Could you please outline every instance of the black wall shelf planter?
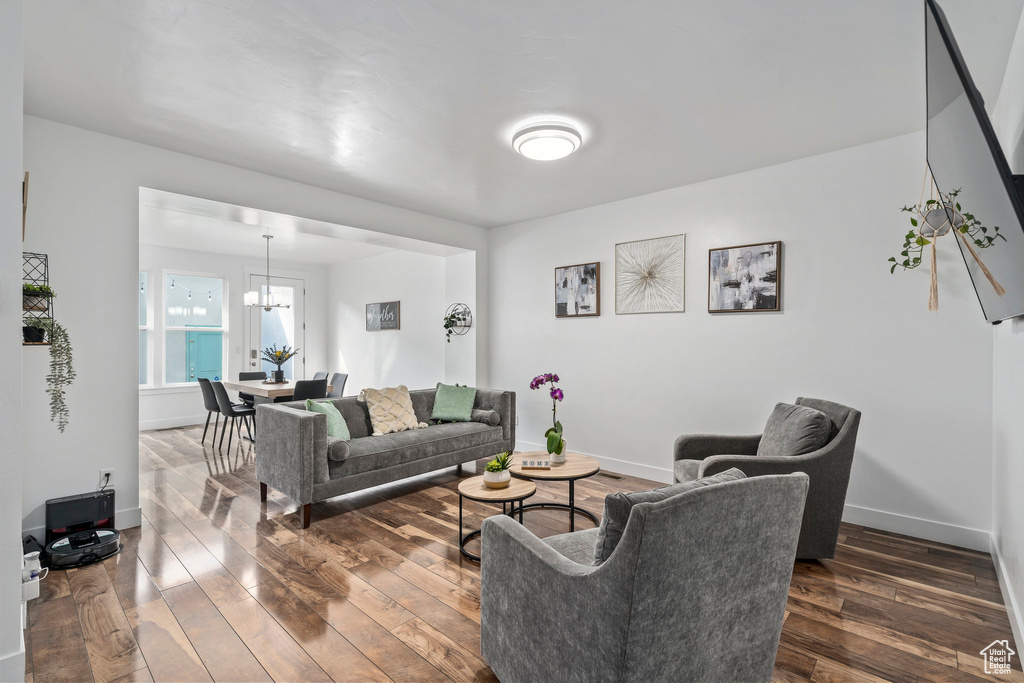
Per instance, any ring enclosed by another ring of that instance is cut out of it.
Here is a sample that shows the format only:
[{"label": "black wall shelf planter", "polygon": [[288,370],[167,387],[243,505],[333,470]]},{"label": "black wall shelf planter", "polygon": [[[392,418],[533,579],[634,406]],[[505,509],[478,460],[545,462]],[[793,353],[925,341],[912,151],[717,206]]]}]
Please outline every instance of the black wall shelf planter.
[{"label": "black wall shelf planter", "polygon": [[[30,252],[23,252],[23,283],[39,286],[49,286],[48,255]],[[24,327],[31,327],[30,323],[34,320],[53,321],[53,298],[47,297],[23,297],[23,317]],[[24,346],[49,346],[49,340],[42,341],[23,341]]]}]

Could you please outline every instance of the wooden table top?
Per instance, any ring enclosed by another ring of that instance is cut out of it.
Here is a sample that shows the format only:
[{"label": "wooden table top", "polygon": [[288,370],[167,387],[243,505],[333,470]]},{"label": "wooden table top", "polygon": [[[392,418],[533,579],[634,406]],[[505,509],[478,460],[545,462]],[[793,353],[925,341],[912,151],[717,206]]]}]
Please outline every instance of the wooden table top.
[{"label": "wooden table top", "polygon": [[463,497],[482,502],[505,502],[518,500],[526,498],[534,494],[536,490],[536,486],[534,482],[527,480],[512,478],[507,488],[495,489],[486,486],[483,476],[474,476],[461,482],[458,487],[458,491]]},{"label": "wooden table top", "polygon": [[540,469],[524,469],[521,463],[523,459],[533,460],[542,459],[550,459],[550,455],[544,451],[533,451],[535,452],[515,453],[513,457],[516,463],[510,470],[514,476],[531,479],[552,480],[567,480],[584,478],[596,474],[600,469],[600,465],[596,459],[576,453],[566,453],[566,461],[562,463],[552,463],[550,470]]},{"label": "wooden table top", "polygon": [[[294,379],[281,384],[264,383],[264,380],[255,380],[233,381],[221,381],[226,390],[237,391],[255,396],[270,398],[293,396],[296,383]],[[327,391],[329,392],[333,389],[332,385],[327,385]]]}]

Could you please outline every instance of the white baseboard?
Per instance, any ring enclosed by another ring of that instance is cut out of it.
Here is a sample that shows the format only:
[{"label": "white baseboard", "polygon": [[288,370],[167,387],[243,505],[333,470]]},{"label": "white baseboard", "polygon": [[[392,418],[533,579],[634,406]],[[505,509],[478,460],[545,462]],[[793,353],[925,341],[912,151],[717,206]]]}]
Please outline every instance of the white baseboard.
[{"label": "white baseboard", "polygon": [[[142,511],[140,506],[132,509],[116,510],[115,517],[116,528],[120,530],[142,526]],[[22,538],[31,535],[41,543],[45,542],[45,527],[38,527],[22,530]],[[0,677],[0,681],[7,680]]]},{"label": "white baseboard", "polygon": [[[143,431],[159,429],[165,429],[186,426],[201,425],[205,423],[206,415],[200,415],[198,416],[188,416],[173,418],[167,418],[155,420],[143,421],[139,421],[139,431]],[[212,428],[212,417],[211,419],[211,430]]]},{"label": "white baseboard", "polygon": [[964,527],[846,504],[842,521],[855,524],[966,548],[988,553],[991,545],[990,532]]},{"label": "white baseboard", "polygon": [[[574,453],[579,453],[598,460],[603,470],[607,470],[612,473],[628,475],[668,484],[673,482],[672,470],[668,468],[661,468],[634,463],[609,457],[581,452],[574,449],[569,449]],[[517,440],[516,447],[517,451],[526,452],[547,450],[545,445]]]},{"label": "white baseboard", "polygon": [[1004,563],[994,534],[990,538],[990,551],[995,567],[999,584],[1008,615],[1014,640],[1017,646],[1016,651],[1020,652],[1024,642],[1024,613],[1009,580],[1009,574]]}]

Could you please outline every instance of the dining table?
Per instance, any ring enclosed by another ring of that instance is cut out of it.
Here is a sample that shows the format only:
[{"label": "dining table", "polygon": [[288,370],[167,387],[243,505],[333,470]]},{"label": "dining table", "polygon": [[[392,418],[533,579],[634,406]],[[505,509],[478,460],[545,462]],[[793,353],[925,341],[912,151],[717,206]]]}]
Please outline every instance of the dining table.
[{"label": "dining table", "polygon": [[[290,380],[283,383],[273,383],[257,379],[255,380],[241,380],[235,381],[223,380],[222,383],[225,389],[271,399],[291,397],[294,393],[297,380]],[[332,385],[327,385],[327,392],[333,391]]]}]

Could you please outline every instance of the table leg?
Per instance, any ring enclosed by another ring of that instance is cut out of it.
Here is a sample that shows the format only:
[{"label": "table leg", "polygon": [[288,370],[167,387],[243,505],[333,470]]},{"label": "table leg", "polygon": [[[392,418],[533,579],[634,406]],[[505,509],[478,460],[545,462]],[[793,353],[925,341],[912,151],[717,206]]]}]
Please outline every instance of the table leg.
[{"label": "table leg", "polygon": [[463,498],[460,494],[459,499],[459,534],[460,542],[463,537]]},{"label": "table leg", "polygon": [[570,532],[575,531],[575,514],[574,491],[574,486],[575,480],[569,480],[569,498],[570,520]]},{"label": "table leg", "polygon": [[519,522],[522,526],[523,522],[523,512],[524,500],[520,500],[519,503]]}]

